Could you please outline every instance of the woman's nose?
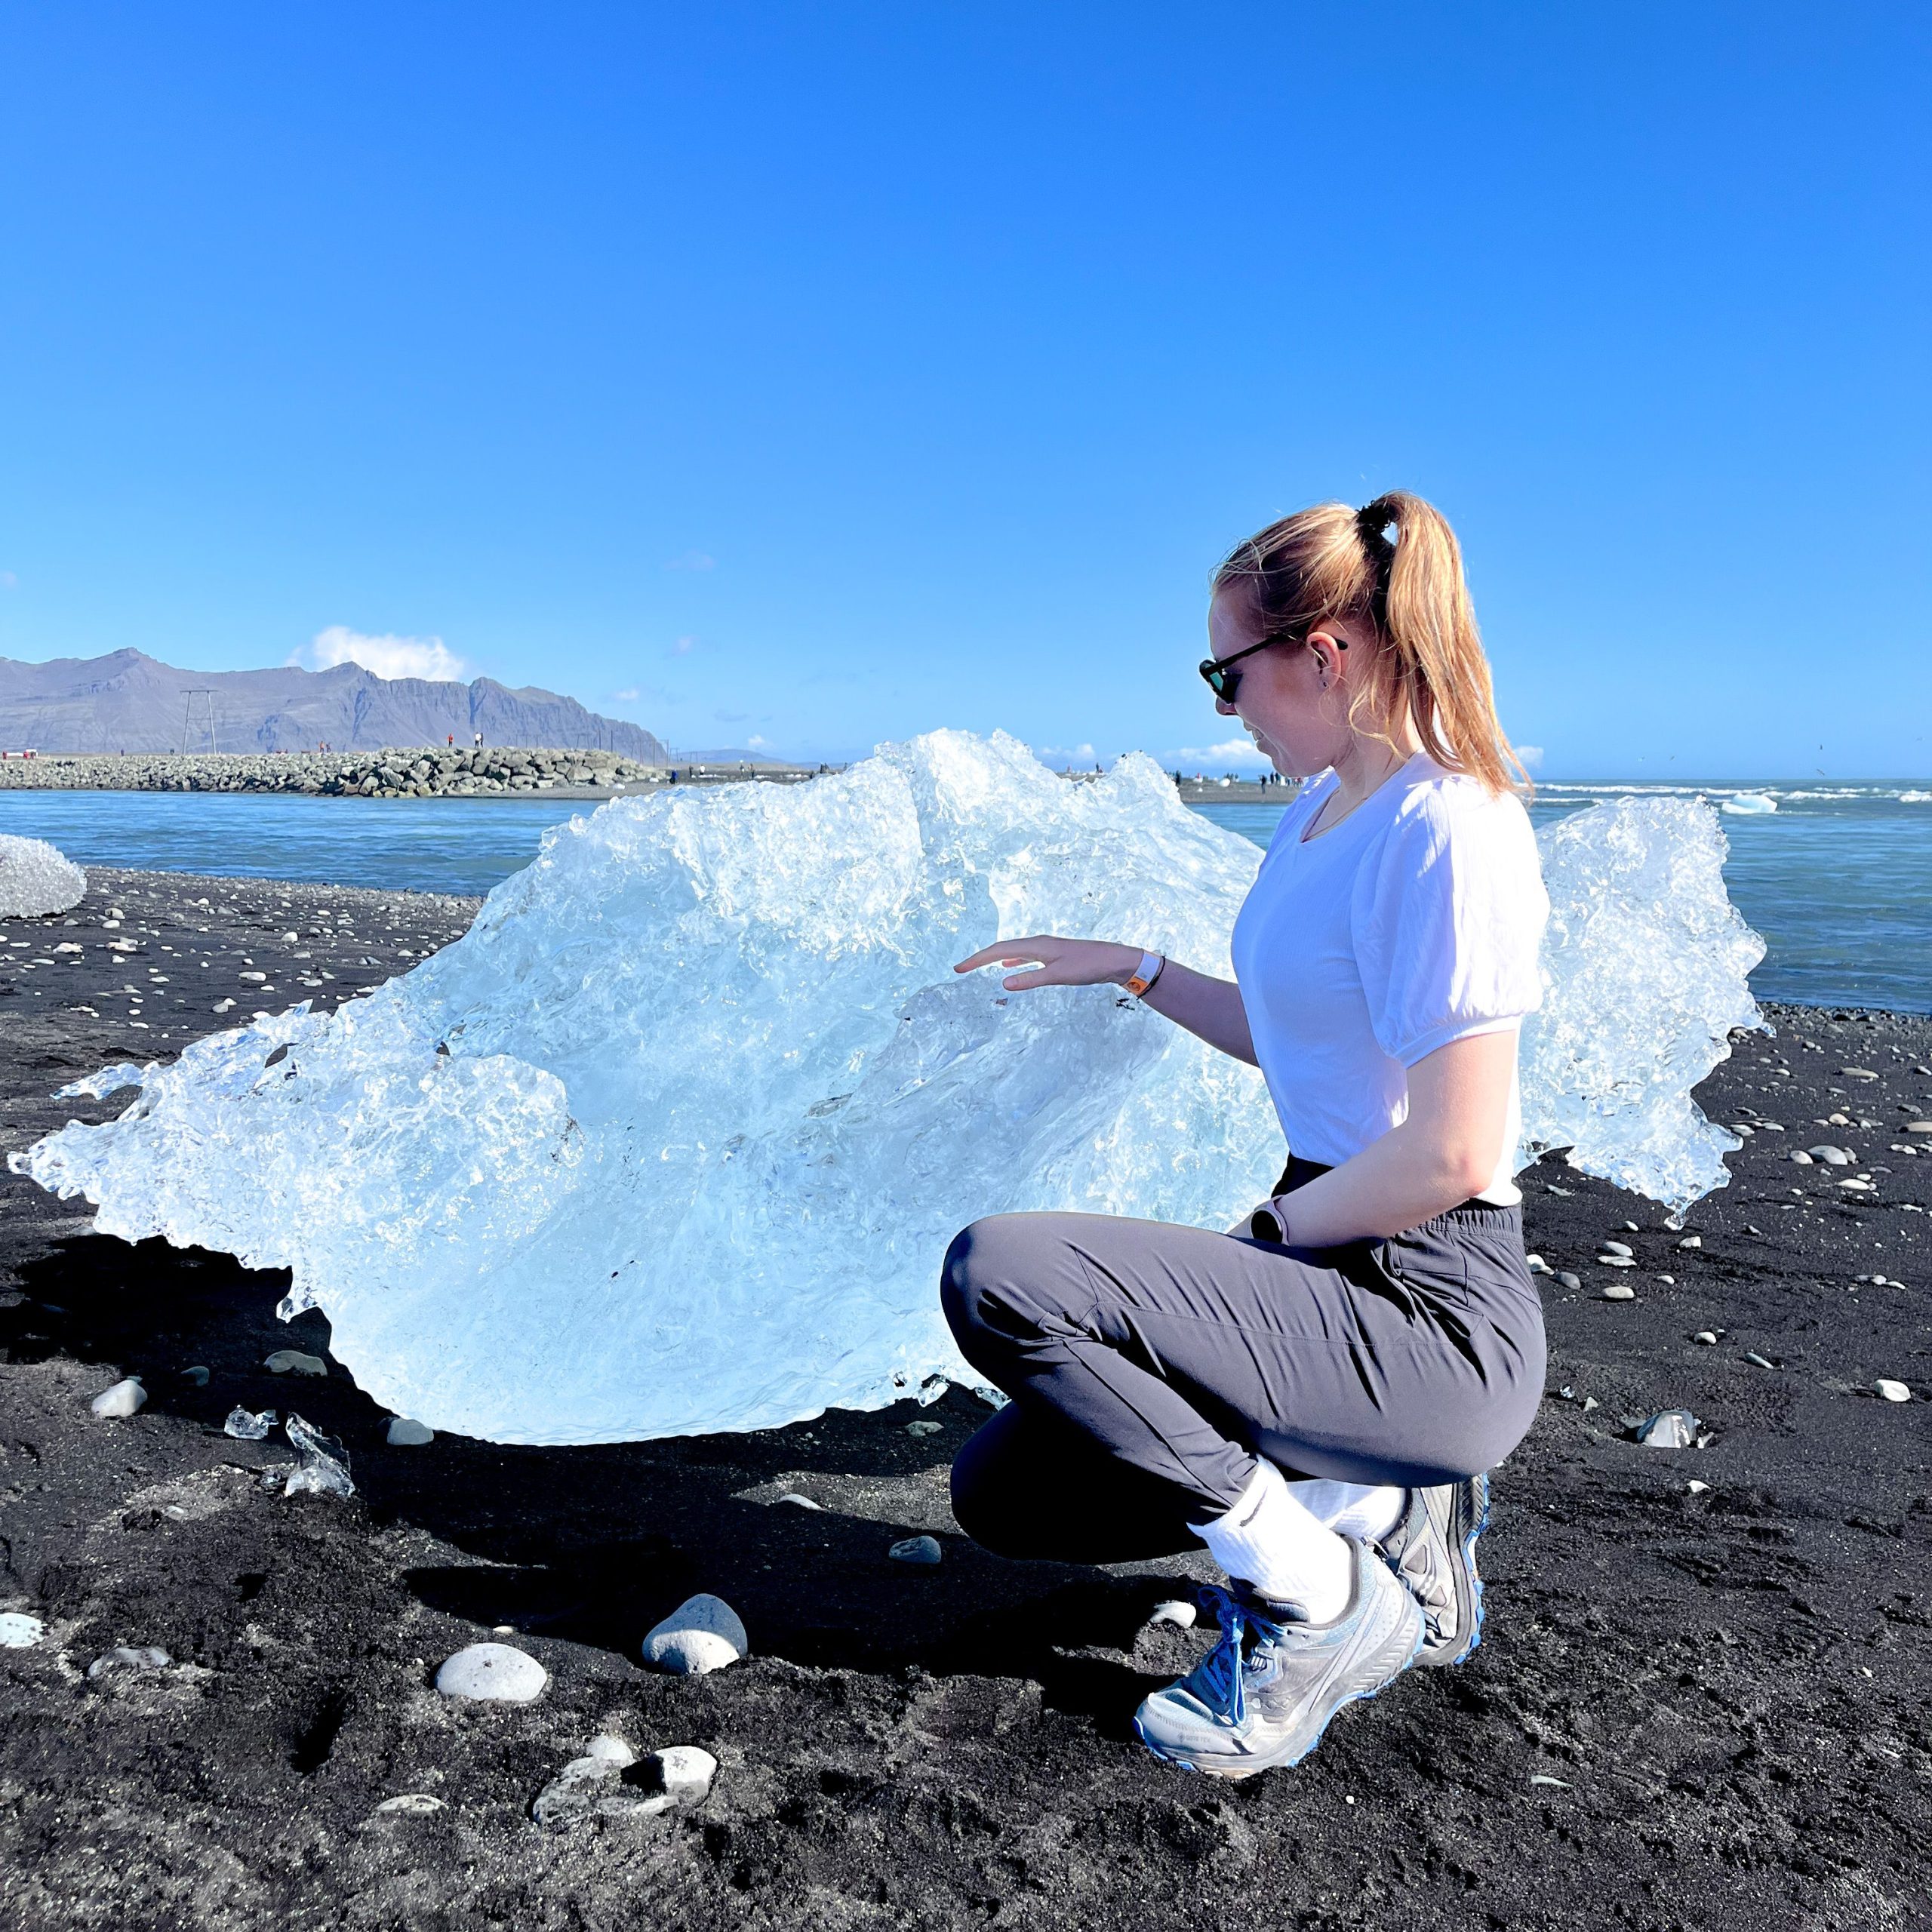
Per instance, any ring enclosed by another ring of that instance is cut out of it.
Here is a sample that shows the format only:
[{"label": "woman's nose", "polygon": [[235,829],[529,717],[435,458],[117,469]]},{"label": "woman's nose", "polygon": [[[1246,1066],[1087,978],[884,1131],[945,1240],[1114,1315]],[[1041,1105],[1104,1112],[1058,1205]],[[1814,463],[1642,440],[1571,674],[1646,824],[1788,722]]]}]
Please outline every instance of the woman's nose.
[{"label": "woman's nose", "polygon": [[1215,701],[1215,709],[1221,715],[1232,716],[1238,714],[1238,707],[1232,703],[1224,698],[1217,697]]}]

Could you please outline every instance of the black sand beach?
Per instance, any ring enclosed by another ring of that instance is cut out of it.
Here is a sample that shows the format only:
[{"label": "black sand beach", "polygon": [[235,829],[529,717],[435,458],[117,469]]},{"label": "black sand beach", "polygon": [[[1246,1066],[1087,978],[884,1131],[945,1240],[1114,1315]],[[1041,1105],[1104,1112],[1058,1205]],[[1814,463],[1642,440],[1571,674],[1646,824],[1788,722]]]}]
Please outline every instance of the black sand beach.
[{"label": "black sand beach", "polygon": [[[968,1927],[1890,1928],[1928,1924],[1925,1823],[1932,1813],[1931,1137],[1909,1154],[1903,1123],[1932,1113],[1932,1020],[1778,1008],[1776,1037],[1746,1036],[1700,1095],[1720,1118],[1775,1121],[1733,1159],[1734,1182],[1669,1230],[1660,1209],[1546,1161],[1526,1180],[1532,1246],[1582,1288],[1546,1279],[1550,1392],[1531,1435],[1497,1477],[1487,1641],[1462,1669],[1414,1673],[1344,1715],[1303,1768],[1222,1786],[1152,1763],[1128,1737],[1133,1706],[1204,1641],[1144,1620],[1185,1564],[1095,1570],[1002,1563],[958,1536],[946,1508],[947,1463],[986,1411],[967,1395],[758,1434],[578,1450],[521,1450],[454,1438],[403,1449],[343,1370],[294,1383],[261,1366],[278,1348],[328,1352],[324,1319],[275,1320],[281,1281],[217,1256],[90,1234],[87,1208],[0,1177],[0,1607],[45,1620],[39,1644],[0,1651],[0,1927],[20,1928]],[[16,1149],[72,1116],[111,1118],[116,1104],[53,1101],[60,1083],[305,996],[333,1004],[459,934],[474,901],[97,871],[75,919],[0,923],[0,1139]],[[600,1730],[643,1748],[703,1744],[722,1767],[698,1810],[539,1829],[533,1798]],[[232,1407],[298,1411],[348,1445],[355,1500],[272,1494],[259,1476],[290,1452],[221,1433]],[[657,1675],[637,1661],[642,1632],[695,1589],[724,1595],[749,1626],[755,1655],[698,1680]],[[452,1705],[431,1684],[443,1657],[503,1628],[552,1674],[530,1706]],[[1665,1451],[1630,1441],[1626,1420],[1679,1406],[1705,1420],[1709,1447]],[[95,1419],[89,1399],[130,1374],[150,1398],[131,1420]],[[945,1546],[937,1570],[888,1562],[888,1543],[926,1530]],[[1854,1150],[1855,1168],[1792,1165],[1788,1152],[1826,1141]],[[165,1649],[167,1666],[87,1672],[121,1645]],[[1606,1236],[1635,1250],[1634,1269],[1593,1264]],[[1910,1385],[1909,1404],[1871,1393],[1880,1376]]]}]

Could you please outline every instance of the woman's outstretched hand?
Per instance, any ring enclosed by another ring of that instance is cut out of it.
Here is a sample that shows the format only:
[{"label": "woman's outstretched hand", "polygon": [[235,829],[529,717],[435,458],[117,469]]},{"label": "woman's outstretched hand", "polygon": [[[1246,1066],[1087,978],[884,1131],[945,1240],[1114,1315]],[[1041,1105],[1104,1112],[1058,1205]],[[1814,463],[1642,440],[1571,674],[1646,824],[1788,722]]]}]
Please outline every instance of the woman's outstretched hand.
[{"label": "woman's outstretched hand", "polygon": [[1115,943],[1037,936],[1002,941],[980,950],[955,966],[955,971],[962,974],[995,963],[1004,967],[1029,966],[1031,970],[1009,975],[1001,983],[1008,991],[1044,986],[1124,983],[1140,961],[1140,949]]}]

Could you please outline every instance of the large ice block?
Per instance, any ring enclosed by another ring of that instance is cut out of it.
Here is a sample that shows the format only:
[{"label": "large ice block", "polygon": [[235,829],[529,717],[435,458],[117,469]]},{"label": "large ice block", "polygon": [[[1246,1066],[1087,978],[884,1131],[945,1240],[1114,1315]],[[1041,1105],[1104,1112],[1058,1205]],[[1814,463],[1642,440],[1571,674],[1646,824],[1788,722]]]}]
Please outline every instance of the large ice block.
[{"label": "large ice block", "polygon": [[35,838],[0,834],[0,918],[44,916],[69,911],[85,894],[85,874],[49,842]]},{"label": "large ice block", "polygon": [[[1284,1152],[1260,1078],[1109,988],[1003,994],[995,974],[957,978],[951,964],[992,937],[1042,931],[1128,937],[1226,975],[1228,937],[1259,851],[1181,805],[1167,776],[1139,756],[1092,782],[1069,783],[1011,739],[939,731],[798,788],[752,785],[617,800],[547,835],[538,859],[494,892],[465,938],[331,1017],[304,1007],[194,1044],[172,1066],[112,1068],[69,1091],[138,1091],[118,1120],[64,1129],[14,1161],[46,1186],[96,1201],[103,1232],[207,1245],[294,1275],[285,1311],[325,1308],[334,1354],[383,1406],[445,1430],[512,1441],[577,1442],[773,1426],[835,1405],[875,1406],[966,1370],[937,1312],[936,1272],[949,1236],[981,1214],[1069,1207],[1223,1226],[1266,1190]],[[1638,1140],[1707,1133],[1689,1102],[1678,995],[1620,942],[1557,949],[1538,1077],[1591,1081],[1586,1163],[1617,1158]],[[1616,1047],[1595,1054],[1571,983],[1617,998]],[[1620,891],[1651,888],[1606,857],[1605,934],[1623,932]],[[1587,833],[1562,848],[1587,900],[1595,845]],[[1525,1097],[1534,1132],[1570,1115]],[[1664,1171],[1648,1153],[1631,1165],[1640,1182]],[[1735,997],[1709,1023],[1718,1052]],[[1663,1014],[1670,1038],[1644,1033],[1644,1012]]]}]

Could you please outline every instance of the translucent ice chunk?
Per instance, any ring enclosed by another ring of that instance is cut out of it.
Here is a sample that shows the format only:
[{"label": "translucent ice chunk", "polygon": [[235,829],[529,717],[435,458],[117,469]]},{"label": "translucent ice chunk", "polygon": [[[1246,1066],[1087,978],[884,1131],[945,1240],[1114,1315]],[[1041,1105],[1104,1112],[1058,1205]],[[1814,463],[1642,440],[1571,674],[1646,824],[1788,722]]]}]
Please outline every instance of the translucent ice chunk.
[{"label": "translucent ice chunk", "polygon": [[[835,1405],[875,1407],[946,1376],[969,1380],[937,1306],[936,1275],[948,1239],[978,1214],[1072,1208],[1224,1227],[1266,1191],[1284,1150],[1260,1077],[1108,987],[1004,995],[995,974],[959,979],[951,964],[998,934],[1122,935],[1225,976],[1231,923],[1260,862],[1257,848],[1182,806],[1167,775],[1138,756],[1091,783],[1069,783],[1011,740],[940,731],[800,787],[683,788],[612,803],[548,835],[537,860],[497,889],[464,939],[331,1017],[302,1007],[190,1045],[171,1066],[112,1067],[69,1091],[140,1091],[117,1121],[67,1128],[12,1161],[48,1187],[94,1201],[102,1232],[205,1245],[294,1275],[284,1313],[324,1306],[334,1352],[378,1404],[445,1431],[509,1441],[589,1441],[774,1426]],[[1721,1044],[1729,1020],[1626,940],[1678,946],[1661,823],[1644,832],[1571,832],[1558,855],[1558,896],[1573,911],[1553,967],[1538,1077],[1578,1082],[1573,1094],[1524,1097],[1542,1144],[1574,1143],[1594,1172],[1634,1145],[1639,1186],[1704,1124],[1684,1096],[1710,1058],[1675,1051],[1678,1031]],[[1569,823],[1623,826],[1613,806]]]},{"label": "translucent ice chunk", "polygon": [[0,918],[38,916],[66,912],[79,903],[85,891],[85,874],[50,843],[35,838],[0,834]]},{"label": "translucent ice chunk", "polygon": [[1726,841],[1715,812],[1703,800],[1649,796],[1597,804],[1547,826],[1539,839],[1552,912],[1544,946],[1545,1006],[1522,1029],[1523,1128],[1531,1149],[1567,1147],[1569,1164],[1681,1210],[1727,1180],[1721,1157],[1743,1144],[1737,1137],[1706,1120],[1690,1097],[1692,1088],[1728,1054],[1730,1030],[1764,1026],[1746,980],[1765,949],[1729,902],[1721,875]]},{"label": "translucent ice chunk", "polygon": [[224,1433],[231,1438],[243,1440],[264,1440],[276,1421],[276,1411],[271,1408],[254,1414],[238,1405],[232,1410],[224,1423]]},{"label": "translucent ice chunk", "polygon": [[291,1413],[285,1424],[287,1437],[297,1457],[297,1467],[287,1478],[284,1494],[291,1496],[306,1492],[346,1497],[354,1494],[346,1453],[340,1442],[321,1432],[299,1415]]}]

